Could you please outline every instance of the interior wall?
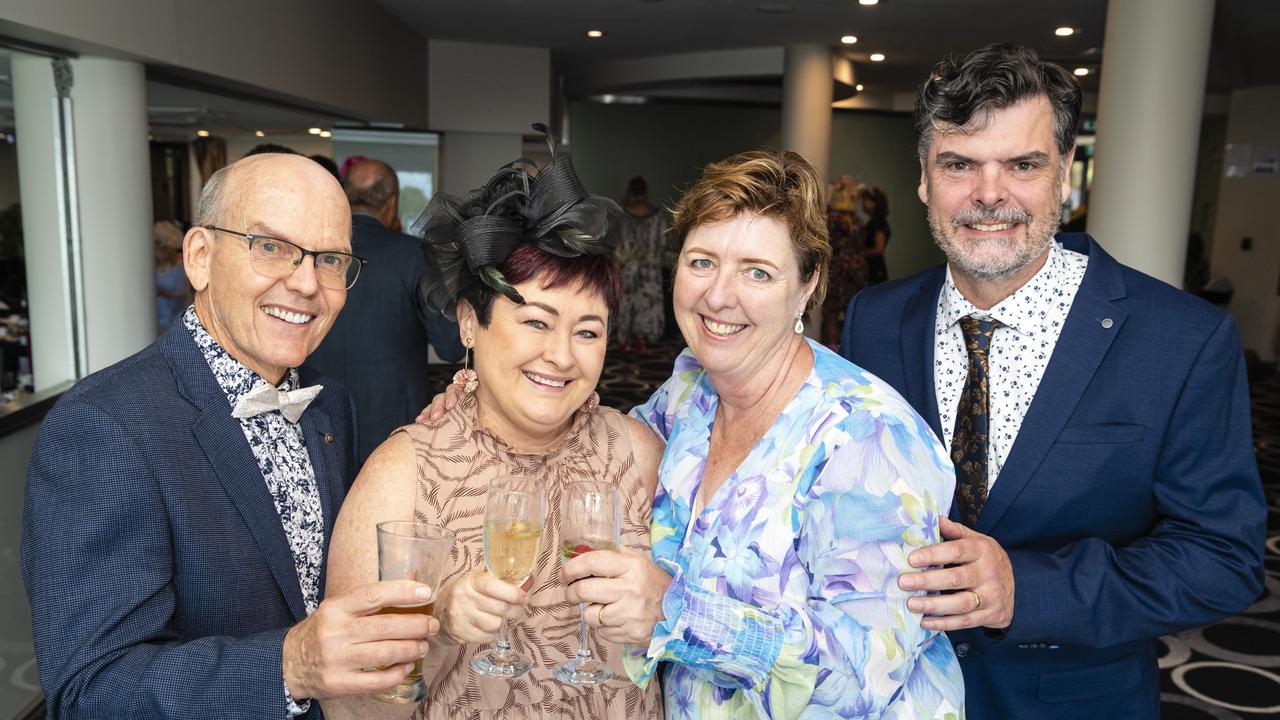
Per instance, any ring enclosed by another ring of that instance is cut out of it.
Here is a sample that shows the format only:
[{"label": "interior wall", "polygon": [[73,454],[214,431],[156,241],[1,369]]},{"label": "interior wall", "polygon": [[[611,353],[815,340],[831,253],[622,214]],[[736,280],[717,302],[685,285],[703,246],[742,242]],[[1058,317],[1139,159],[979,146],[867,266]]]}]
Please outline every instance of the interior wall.
[{"label": "interior wall", "polygon": [[427,56],[425,40],[374,0],[220,0],[113,0],[107,3],[78,0],[4,0],[0,33],[95,55],[123,57],[153,65],[170,66],[281,95],[311,105],[350,113],[362,118],[425,126],[427,119]]},{"label": "interior wall", "polygon": [[[647,180],[652,203],[670,208],[685,190],[697,180],[704,165],[742,151],[781,144],[781,114],[777,108],[681,104],[624,105],[575,102],[570,105],[571,151],[580,177],[590,192],[620,198],[630,177],[641,174]],[[831,174],[848,174],[885,189],[891,209],[890,221],[893,232],[886,258],[891,277],[902,277],[943,260],[930,236],[923,209],[916,196],[919,173],[912,122],[909,115],[841,111],[833,116]]]},{"label": "interior wall", "polygon": [[[1218,196],[1211,270],[1212,276],[1230,278],[1235,290],[1230,309],[1239,325],[1244,346],[1257,352],[1265,362],[1277,358],[1277,326],[1280,322],[1280,225],[1275,222],[1275,208],[1280,206],[1280,172],[1253,173],[1259,148],[1269,148],[1273,159],[1280,145],[1280,126],[1275,122],[1280,113],[1280,84],[1236,91],[1232,95],[1225,142],[1238,147],[1247,145],[1250,152],[1244,177],[1222,177]],[[1230,162],[1231,152],[1228,148],[1225,164]]]}]

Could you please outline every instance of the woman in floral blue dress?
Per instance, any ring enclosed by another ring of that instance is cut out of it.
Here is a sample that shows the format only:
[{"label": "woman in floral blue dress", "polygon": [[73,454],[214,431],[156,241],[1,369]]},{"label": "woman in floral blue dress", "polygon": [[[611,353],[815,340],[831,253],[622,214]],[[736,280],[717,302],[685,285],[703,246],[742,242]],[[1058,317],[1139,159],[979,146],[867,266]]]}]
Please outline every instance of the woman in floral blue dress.
[{"label": "woman in floral blue dress", "polygon": [[797,154],[752,152],[711,165],[675,209],[675,227],[687,235],[678,262],[674,292],[677,319],[689,347],[676,362],[674,374],[648,402],[632,412],[666,440],[651,528],[652,556],[602,551],[585,554],[564,566],[568,599],[587,602],[586,616],[604,640],[631,645],[626,669],[642,687],[661,671],[669,718],[816,717],[963,718],[963,680],[946,635],[923,629],[897,584],[911,551],[939,541],[938,522],[951,503],[955,477],[946,452],[925,423],[892,388],[802,335],[805,310],[821,305],[829,251],[820,181],[812,168]]}]

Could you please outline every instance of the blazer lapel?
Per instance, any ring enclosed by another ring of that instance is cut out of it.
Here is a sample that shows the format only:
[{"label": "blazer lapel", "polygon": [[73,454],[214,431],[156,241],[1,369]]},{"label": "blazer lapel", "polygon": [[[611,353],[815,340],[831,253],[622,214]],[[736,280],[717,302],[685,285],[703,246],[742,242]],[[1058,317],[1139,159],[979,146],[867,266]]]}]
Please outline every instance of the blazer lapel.
[{"label": "blazer lapel", "polygon": [[1128,313],[1113,302],[1126,294],[1117,263],[1090,239],[1088,247],[1089,264],[1051,357],[1006,462],[992,487],[975,529],[988,535],[1037,470],[1075,409],[1116,336],[1122,328]]},{"label": "blazer lapel", "polygon": [[904,309],[900,334],[904,383],[904,396],[911,406],[917,409],[939,439],[949,448],[950,438],[944,438],[937,404],[933,373],[937,303],[942,284],[945,279],[945,269],[931,274],[922,281],[918,291],[908,301]]},{"label": "blazer lapel", "polygon": [[326,442],[326,437],[334,437],[332,417],[324,410],[325,395],[331,393],[325,390],[300,418],[300,422],[314,474],[322,508],[324,524],[324,551],[319,580],[319,587],[323,596],[327,574],[328,545],[332,535],[340,497],[335,498],[333,483],[338,480],[333,476],[343,471],[336,454],[336,445],[332,442]]},{"label": "blazer lapel", "polygon": [[307,616],[293,555],[273,500],[238,420],[231,416],[231,407],[190,334],[179,321],[167,332],[162,342],[163,349],[172,368],[180,393],[200,410],[191,429],[205,456],[242,518],[280,589],[295,619],[300,620]]}]

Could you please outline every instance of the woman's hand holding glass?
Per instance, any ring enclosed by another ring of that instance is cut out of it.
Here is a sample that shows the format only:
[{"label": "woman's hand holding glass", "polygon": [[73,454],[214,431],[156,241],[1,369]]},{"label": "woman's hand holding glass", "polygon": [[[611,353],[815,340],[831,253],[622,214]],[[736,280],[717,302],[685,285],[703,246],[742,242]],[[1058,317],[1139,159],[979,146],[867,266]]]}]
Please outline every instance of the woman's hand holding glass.
[{"label": "woman's hand holding glass", "polygon": [[[486,501],[484,535],[484,557],[489,574],[516,587],[524,584],[533,575],[539,554],[546,513],[545,492],[535,481],[525,477],[507,476],[491,480]],[[487,677],[509,679],[525,675],[532,667],[531,661],[513,649],[508,639],[505,620],[499,624],[493,649],[476,657],[470,665],[474,671]]]},{"label": "woman's hand holding glass", "polygon": [[526,613],[529,599],[526,590],[501,580],[481,568],[453,579],[441,587],[437,613],[442,632],[435,637],[439,643],[488,644],[494,641],[500,628],[508,620],[519,621]]},{"label": "woman's hand holding glass", "polygon": [[616,644],[648,645],[655,625],[663,618],[662,600],[672,580],[671,575],[651,560],[649,555],[626,550],[618,551],[603,550],[581,554],[564,565],[561,572],[567,586],[565,599],[586,604],[585,618],[587,623],[597,629],[597,638]]}]

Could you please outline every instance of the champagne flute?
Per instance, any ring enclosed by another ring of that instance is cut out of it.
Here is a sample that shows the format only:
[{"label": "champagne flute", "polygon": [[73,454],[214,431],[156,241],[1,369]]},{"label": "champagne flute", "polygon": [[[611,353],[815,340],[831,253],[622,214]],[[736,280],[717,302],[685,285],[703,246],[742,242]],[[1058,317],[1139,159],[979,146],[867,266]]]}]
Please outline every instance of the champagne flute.
[{"label": "champagne flute", "polygon": [[[503,476],[491,481],[486,502],[484,534],[484,554],[488,572],[501,580],[520,586],[531,576],[536,566],[546,512],[545,495],[540,485],[532,479],[516,476]],[[508,638],[507,625],[505,619],[500,627],[492,649],[475,658],[471,664],[472,669],[486,677],[510,679],[525,675],[532,665],[529,659],[514,651]]]},{"label": "champagne flute", "polygon": [[[562,562],[568,562],[582,553],[598,550],[616,550],[619,542],[621,508],[617,486],[599,482],[582,481],[567,484],[562,497],[561,538],[560,555]],[[553,675],[562,682],[574,685],[594,685],[603,683],[614,677],[614,672],[604,663],[592,656],[584,615],[584,604],[579,602],[580,628],[578,651],[575,657],[554,670]]]},{"label": "champagne flute", "polygon": [[[377,536],[379,580],[408,579],[423,583],[430,587],[433,596],[425,602],[411,606],[390,606],[382,608],[378,614],[418,613],[430,616],[434,613],[435,598],[442,572],[448,560],[455,536],[453,532],[443,527],[412,521],[387,521],[376,524]],[[422,658],[414,660],[412,671],[397,686],[373,695],[378,700],[395,703],[408,703],[420,701],[426,695],[427,687],[422,676]]]}]

